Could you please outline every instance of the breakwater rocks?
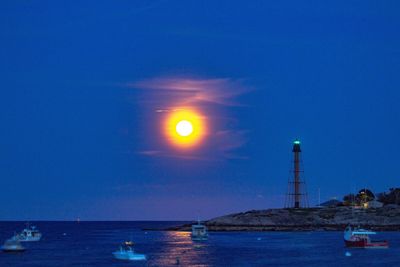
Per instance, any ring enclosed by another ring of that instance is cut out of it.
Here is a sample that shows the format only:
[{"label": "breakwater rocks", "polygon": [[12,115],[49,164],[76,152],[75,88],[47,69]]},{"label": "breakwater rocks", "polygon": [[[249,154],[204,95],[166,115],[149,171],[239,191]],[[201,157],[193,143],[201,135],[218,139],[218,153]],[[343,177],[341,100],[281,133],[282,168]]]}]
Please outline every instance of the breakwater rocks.
[{"label": "breakwater rocks", "polygon": [[[320,230],[329,231],[340,231],[344,229],[347,224],[359,225],[377,231],[400,231],[400,206],[393,205],[389,205],[381,208],[358,209],[347,207],[319,208],[285,209],[253,210],[245,212],[227,215],[215,218],[205,222],[210,231],[316,231]],[[167,230],[190,231],[190,224],[180,226],[167,229]]]}]

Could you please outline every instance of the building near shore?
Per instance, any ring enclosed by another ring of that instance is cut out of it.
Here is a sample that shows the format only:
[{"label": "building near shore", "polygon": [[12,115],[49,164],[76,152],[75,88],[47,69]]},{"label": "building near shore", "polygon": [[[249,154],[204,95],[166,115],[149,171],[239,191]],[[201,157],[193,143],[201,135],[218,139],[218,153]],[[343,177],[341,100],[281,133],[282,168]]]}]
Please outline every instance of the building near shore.
[{"label": "building near shore", "polygon": [[374,200],[364,203],[364,208],[379,208],[383,207],[383,203],[376,200]]}]

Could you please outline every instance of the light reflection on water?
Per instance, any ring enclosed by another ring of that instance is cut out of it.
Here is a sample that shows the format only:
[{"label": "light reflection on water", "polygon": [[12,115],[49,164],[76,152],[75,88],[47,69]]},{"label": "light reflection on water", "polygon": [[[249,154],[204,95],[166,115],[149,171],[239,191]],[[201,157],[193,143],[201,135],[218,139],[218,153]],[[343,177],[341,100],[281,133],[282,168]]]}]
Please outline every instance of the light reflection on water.
[{"label": "light reflection on water", "polygon": [[207,244],[206,242],[196,242],[192,241],[191,237],[189,232],[161,232],[161,238],[165,246],[158,252],[163,256],[159,257],[152,257],[149,261],[149,265],[162,266],[170,266],[174,265],[189,266],[210,266],[207,262],[208,255]]}]

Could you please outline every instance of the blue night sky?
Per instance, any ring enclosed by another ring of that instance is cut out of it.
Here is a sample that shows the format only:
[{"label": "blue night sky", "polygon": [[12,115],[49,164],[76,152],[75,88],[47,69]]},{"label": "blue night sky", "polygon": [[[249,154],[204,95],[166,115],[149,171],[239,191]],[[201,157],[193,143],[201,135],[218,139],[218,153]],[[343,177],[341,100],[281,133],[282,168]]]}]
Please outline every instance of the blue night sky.
[{"label": "blue night sky", "polygon": [[[291,144],[296,137],[301,139],[309,202],[315,206],[320,188],[322,200],[337,197],[364,187],[380,192],[399,185],[400,117],[400,1],[189,1],[10,1],[0,3],[0,76],[1,80],[0,115],[0,220],[73,220],[79,217],[83,220],[152,220],[206,219],[226,213],[283,206],[291,164]],[[169,113],[183,105],[195,108],[207,119],[207,133],[200,145],[190,149],[177,149],[166,140],[162,125]]]}]

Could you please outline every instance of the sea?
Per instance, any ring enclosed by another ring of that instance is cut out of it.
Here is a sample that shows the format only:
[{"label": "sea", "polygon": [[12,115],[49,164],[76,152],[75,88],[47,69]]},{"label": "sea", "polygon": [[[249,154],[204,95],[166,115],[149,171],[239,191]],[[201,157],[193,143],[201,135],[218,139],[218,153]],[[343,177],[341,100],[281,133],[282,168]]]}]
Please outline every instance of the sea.
[{"label": "sea", "polygon": [[[339,267],[344,266],[397,266],[400,262],[400,232],[381,232],[375,238],[390,240],[390,249],[348,249],[344,247],[342,232],[211,232],[208,241],[202,242],[192,242],[189,232],[161,231],[154,230],[181,224],[183,222],[82,222],[32,222],[43,234],[42,240],[38,242],[23,243],[27,250],[21,253],[8,253],[0,252],[0,267],[14,266],[37,267],[74,266],[212,266],[320,266],[324,267],[331,266]],[[130,262],[120,261],[113,258],[112,252],[118,249],[120,244],[128,240],[132,240],[137,253],[147,254],[148,260],[141,262]],[[8,238],[25,227],[24,222],[0,222],[0,242],[4,242]]]}]

